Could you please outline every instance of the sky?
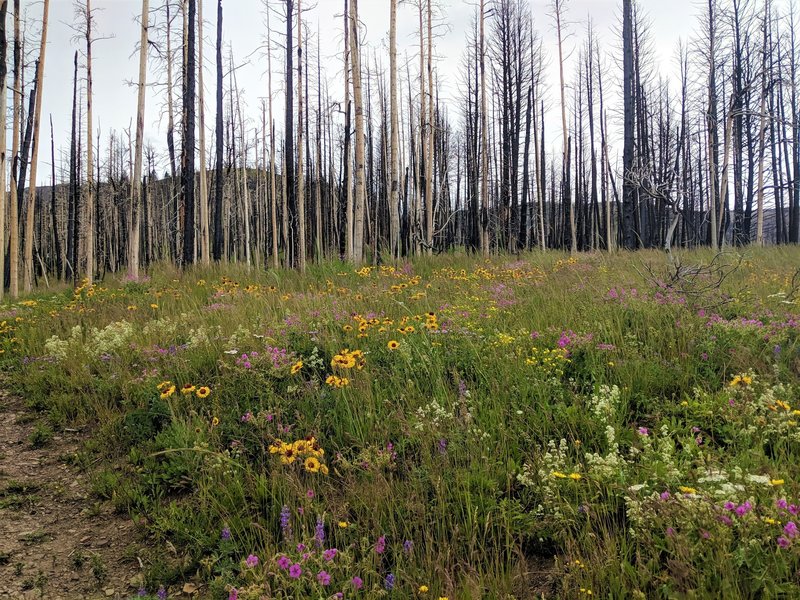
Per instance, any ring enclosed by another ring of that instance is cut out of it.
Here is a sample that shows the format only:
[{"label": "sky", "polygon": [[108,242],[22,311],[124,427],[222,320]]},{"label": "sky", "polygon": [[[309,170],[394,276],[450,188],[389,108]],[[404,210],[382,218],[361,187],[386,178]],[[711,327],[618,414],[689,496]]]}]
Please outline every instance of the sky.
[{"label": "sky", "polygon": [[[93,48],[95,135],[99,126],[104,145],[110,129],[120,132],[136,121],[136,88],[130,83],[137,78],[140,0],[94,0],[96,41]],[[82,49],[82,40],[75,40],[73,0],[51,0],[47,53],[45,67],[39,173],[50,181],[49,119],[52,114],[56,148],[69,146],[73,52]],[[223,38],[232,49],[238,82],[252,128],[260,118],[260,99],[267,95],[267,62],[263,51],[267,32],[262,0],[223,0]],[[467,0],[435,0],[440,5],[435,52],[443,99],[453,106],[452,115],[457,114],[459,70],[475,3]],[[650,22],[655,62],[660,72],[671,75],[677,72],[676,51],[680,39],[686,41],[697,26],[701,8],[696,0],[639,0]],[[342,0],[302,0],[312,8],[303,17],[313,38],[306,52],[314,59],[319,37],[323,75],[328,81],[332,95],[341,96]],[[621,0],[569,0],[567,17],[572,35],[565,45],[570,59],[565,69],[568,82],[573,77],[575,52],[570,50],[584,43],[587,20],[591,18],[599,35],[601,50],[618,56]],[[374,49],[379,60],[388,66],[389,0],[360,0],[359,7],[365,49]],[[534,23],[550,60],[544,80],[551,98],[557,98],[556,35],[549,9],[551,0],[530,0]],[[213,127],[214,65],[216,14],[216,0],[204,0],[207,127]],[[409,2],[401,2],[398,14],[398,39],[399,59],[403,69],[406,52],[411,62],[412,78],[418,61],[415,54],[418,41],[416,8]],[[148,87],[144,138],[160,150],[165,147],[165,127],[163,86]],[[273,53],[273,95],[276,105],[282,104],[282,49]],[[22,0],[31,24],[41,19],[41,0]],[[148,83],[163,80],[163,67],[156,65],[151,50]],[[162,0],[150,0],[152,16],[163,24]],[[616,77],[617,63],[608,60],[606,68],[610,77]],[[273,16],[272,29],[280,32],[281,25]],[[554,144],[560,143],[552,126]],[[173,43],[180,44],[177,34]]]}]

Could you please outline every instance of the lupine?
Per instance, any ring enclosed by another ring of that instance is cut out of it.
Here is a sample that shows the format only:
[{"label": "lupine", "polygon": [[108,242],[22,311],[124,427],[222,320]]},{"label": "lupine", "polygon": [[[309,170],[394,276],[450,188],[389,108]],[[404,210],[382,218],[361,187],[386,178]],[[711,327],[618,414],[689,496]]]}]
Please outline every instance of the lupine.
[{"label": "lupine", "polygon": [[284,505],[282,508],[280,515],[280,524],[283,537],[284,541],[291,541],[292,537],[292,531],[290,519],[291,519],[291,512],[288,506]]}]

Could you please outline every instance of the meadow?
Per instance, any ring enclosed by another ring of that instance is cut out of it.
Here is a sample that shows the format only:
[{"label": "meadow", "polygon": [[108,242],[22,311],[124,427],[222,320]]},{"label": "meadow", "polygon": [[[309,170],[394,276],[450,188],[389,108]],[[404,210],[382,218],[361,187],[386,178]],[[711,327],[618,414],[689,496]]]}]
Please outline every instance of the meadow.
[{"label": "meadow", "polygon": [[327,262],[301,273],[223,265],[180,272],[164,265],[138,281],[109,277],[102,283],[40,293],[2,306],[0,347],[5,386],[35,412],[41,444],[64,427],[86,426],[92,434],[68,462],[91,476],[93,499],[132,517],[139,526],[141,544],[131,552],[145,567],[138,596],[163,599],[191,581],[201,598],[351,598],[516,599],[542,598],[800,598],[800,249],[785,247],[715,255],[705,252],[680,253],[680,277],[663,252],[578,255],[550,253],[492,257],[438,256],[392,266],[362,267]]}]

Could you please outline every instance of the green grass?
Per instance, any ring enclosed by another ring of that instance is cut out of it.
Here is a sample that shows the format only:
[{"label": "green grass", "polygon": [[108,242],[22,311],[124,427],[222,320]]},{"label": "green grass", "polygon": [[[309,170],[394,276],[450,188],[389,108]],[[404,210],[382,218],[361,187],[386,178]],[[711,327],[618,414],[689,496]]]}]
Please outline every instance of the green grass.
[{"label": "green grass", "polygon": [[[169,266],[154,267],[147,282],[109,280],[98,286],[44,293],[3,308],[2,359],[11,386],[55,429],[77,423],[94,432],[80,456],[101,458],[92,468],[93,495],[141,521],[148,540],[146,588],[151,593],[192,579],[206,583],[209,597],[226,598],[235,586],[241,598],[327,598],[342,590],[346,597],[446,598],[738,598],[799,597],[800,539],[791,533],[800,496],[800,313],[792,284],[800,249],[780,248],[717,256],[701,252],[681,254],[683,265],[712,266],[726,275],[720,287],[709,270],[669,286],[670,265],[663,253],[569,256],[551,253],[489,259],[442,255],[401,265],[358,270],[336,262],[312,266],[306,274],[220,265],[179,273]],[[287,456],[287,444],[313,435],[318,449]],[[180,391],[185,386],[211,388],[208,397]],[[349,380],[342,388],[326,383],[331,375]],[[282,558],[303,571],[291,578]],[[364,581],[356,592],[351,578]]]}]

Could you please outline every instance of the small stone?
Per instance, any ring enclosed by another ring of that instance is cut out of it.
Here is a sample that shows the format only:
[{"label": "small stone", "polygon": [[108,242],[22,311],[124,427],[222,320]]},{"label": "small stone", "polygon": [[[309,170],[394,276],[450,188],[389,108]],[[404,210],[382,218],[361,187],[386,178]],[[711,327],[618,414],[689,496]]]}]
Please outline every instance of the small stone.
[{"label": "small stone", "polygon": [[106,597],[110,597],[114,596],[115,593],[115,589],[113,588],[107,588],[103,590]]}]

